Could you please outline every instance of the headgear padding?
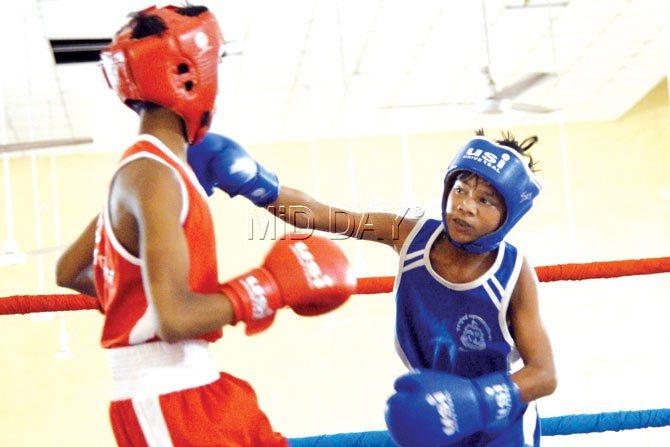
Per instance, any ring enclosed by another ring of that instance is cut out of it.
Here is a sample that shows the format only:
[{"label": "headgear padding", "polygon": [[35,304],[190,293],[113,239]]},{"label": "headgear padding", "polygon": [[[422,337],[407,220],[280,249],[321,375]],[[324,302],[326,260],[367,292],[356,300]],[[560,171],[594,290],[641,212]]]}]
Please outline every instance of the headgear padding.
[{"label": "headgear padding", "polygon": [[[534,198],[540,193],[541,186],[523,158],[517,151],[511,148],[497,144],[483,137],[478,137],[473,139],[462,149],[458,153],[452,161],[445,176],[445,186],[442,204],[442,215],[445,231],[451,243],[457,247],[473,253],[485,253],[496,249],[508,233],[521,218],[532,206]],[[446,208],[448,196],[453,186],[457,176],[460,171],[466,171],[480,176],[492,185],[503,197],[506,208],[506,216],[504,221],[498,229],[472,242],[466,243],[458,243],[449,236],[446,220]]]},{"label": "headgear padding", "polygon": [[167,27],[161,33],[133,39],[132,21],[118,32],[110,45],[101,52],[102,69],[110,87],[116,91],[120,99],[129,106],[137,101],[154,103],[173,111],[183,118],[189,143],[194,143],[203,138],[211,123],[218,83],[218,66],[224,41],[217,21],[213,14],[206,10],[196,15],[185,15],[178,12],[180,8],[173,6],[158,8],[154,6],[141,11],[138,16],[157,16]]}]

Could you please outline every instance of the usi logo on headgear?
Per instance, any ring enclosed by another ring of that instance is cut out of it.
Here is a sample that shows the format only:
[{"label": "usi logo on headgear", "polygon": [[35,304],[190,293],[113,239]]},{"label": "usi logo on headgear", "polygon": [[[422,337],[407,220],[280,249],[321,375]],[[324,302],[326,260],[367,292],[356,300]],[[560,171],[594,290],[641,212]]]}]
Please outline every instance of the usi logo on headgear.
[{"label": "usi logo on headgear", "polygon": [[483,149],[468,148],[463,158],[473,160],[482,163],[496,171],[498,174],[501,170],[510,159],[510,155],[504,152],[499,159],[497,155],[493,153],[481,150]]}]

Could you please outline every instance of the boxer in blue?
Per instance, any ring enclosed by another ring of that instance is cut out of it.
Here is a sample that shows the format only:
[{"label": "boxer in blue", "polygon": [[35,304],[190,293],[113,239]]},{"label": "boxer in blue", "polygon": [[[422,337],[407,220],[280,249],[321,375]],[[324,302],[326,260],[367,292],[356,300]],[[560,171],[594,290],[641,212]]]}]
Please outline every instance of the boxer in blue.
[{"label": "boxer in blue", "polygon": [[[339,233],[349,232],[353,237],[387,244],[398,252],[400,260],[394,291],[396,298],[396,345],[400,356],[411,371],[395,381],[395,394],[387,401],[386,420],[390,434],[398,445],[411,447],[446,446],[507,447],[538,446],[540,441],[539,421],[534,400],[553,393],[556,386],[555,370],[550,342],[539,315],[537,279],[533,268],[517,248],[504,240],[505,236],[531,207],[541,188],[532,171],[532,159],[523,157],[538,138],[531,137],[520,144],[508,133],[500,140],[492,141],[479,132],[457,154],[446,171],[442,201],[442,219],[406,219],[392,214],[369,212],[359,213],[338,209],[321,203],[302,192],[279,184],[275,176],[258,164],[238,145],[225,137],[210,134],[196,150],[189,152],[189,160],[206,192],[217,186],[232,195],[241,194],[295,226]],[[298,205],[306,207],[310,214],[285,212]]]}]

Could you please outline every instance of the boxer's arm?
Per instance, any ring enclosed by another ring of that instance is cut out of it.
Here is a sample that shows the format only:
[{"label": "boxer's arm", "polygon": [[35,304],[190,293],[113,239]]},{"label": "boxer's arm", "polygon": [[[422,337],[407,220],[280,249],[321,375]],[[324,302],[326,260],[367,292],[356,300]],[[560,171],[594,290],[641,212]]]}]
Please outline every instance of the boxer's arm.
[{"label": "boxer's arm", "polygon": [[95,297],[96,293],[93,277],[92,268],[97,216],[89,224],[82,233],[63,253],[58,259],[56,269],[56,283],[61,287],[69,288],[83,294]]},{"label": "boxer's arm", "polygon": [[205,294],[193,292],[188,284],[189,260],[187,243],[180,220],[180,213],[183,205],[180,186],[175,173],[166,166],[147,159],[139,159],[125,166],[117,176],[113,188],[121,188],[112,197],[118,197],[120,208],[126,208],[136,222],[139,256],[142,261],[142,275],[147,298],[153,301],[158,318],[160,336],[164,341],[172,342],[190,338],[218,329],[234,320],[232,307],[229,300],[221,293]]},{"label": "boxer's arm", "polygon": [[540,317],[538,301],[538,281],[534,270],[524,258],[519,278],[510,302],[509,316],[513,330],[515,343],[524,362],[524,367],[512,375],[512,379],[519,387],[522,401],[528,402],[553,393],[556,387],[557,382],[552,350],[548,335]]},{"label": "boxer's arm", "polygon": [[393,247],[396,251],[400,250],[405,239],[417,221],[404,216],[378,212],[355,212],[323,204],[302,191],[282,185],[278,199],[266,207],[269,212],[296,227],[306,229],[313,229],[326,232],[341,234],[363,240],[379,242]]},{"label": "boxer's arm", "polygon": [[232,196],[242,195],[258,206],[265,207],[273,214],[298,228],[319,230],[386,244],[399,251],[416,221],[387,213],[357,213],[328,206],[317,201],[301,191],[280,185],[277,176],[259,163],[240,145],[228,137],[209,132],[201,142],[188,148],[188,162],[207,194],[211,195],[215,186]]}]

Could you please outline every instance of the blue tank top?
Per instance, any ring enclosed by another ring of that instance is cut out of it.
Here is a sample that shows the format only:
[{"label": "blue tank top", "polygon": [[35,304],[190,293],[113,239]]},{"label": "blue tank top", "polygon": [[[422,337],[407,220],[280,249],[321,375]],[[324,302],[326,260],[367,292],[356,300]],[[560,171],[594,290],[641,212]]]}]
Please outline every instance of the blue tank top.
[{"label": "blue tank top", "polygon": [[473,281],[466,283],[451,283],[437,274],[430,264],[430,249],[443,230],[442,221],[422,218],[415,226],[407,238],[400,253],[400,267],[395,283],[396,309],[396,345],[400,356],[409,368],[424,368],[442,370],[464,377],[473,378],[500,370],[511,372],[521,366],[515,362],[519,359],[507,320],[507,309],[520,272],[523,258],[513,245],[503,242],[499,245],[495,261],[488,271]]},{"label": "blue tank top", "polygon": [[[430,262],[430,248],[443,231],[442,221],[422,218],[414,227],[404,243],[400,254],[399,269],[394,288],[396,299],[396,346],[399,354],[407,366],[412,369],[423,368],[441,370],[464,377],[473,378],[496,371],[516,372],[522,365],[506,317],[512,293],[517,282],[524,258],[512,244],[501,242],[495,261],[486,273],[469,283],[452,283],[439,276],[433,269]],[[522,415],[501,433],[478,432],[455,443],[450,447],[539,447],[541,430],[536,405],[533,401]]]}]

